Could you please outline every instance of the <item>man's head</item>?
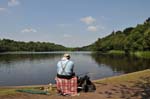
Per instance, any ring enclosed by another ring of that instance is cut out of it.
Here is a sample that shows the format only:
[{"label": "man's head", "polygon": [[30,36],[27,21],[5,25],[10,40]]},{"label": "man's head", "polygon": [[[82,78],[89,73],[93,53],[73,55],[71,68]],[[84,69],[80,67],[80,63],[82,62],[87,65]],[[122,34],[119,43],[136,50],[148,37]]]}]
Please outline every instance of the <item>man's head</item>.
[{"label": "man's head", "polygon": [[69,54],[64,54],[63,58],[64,57],[68,59],[70,59],[71,58]]}]

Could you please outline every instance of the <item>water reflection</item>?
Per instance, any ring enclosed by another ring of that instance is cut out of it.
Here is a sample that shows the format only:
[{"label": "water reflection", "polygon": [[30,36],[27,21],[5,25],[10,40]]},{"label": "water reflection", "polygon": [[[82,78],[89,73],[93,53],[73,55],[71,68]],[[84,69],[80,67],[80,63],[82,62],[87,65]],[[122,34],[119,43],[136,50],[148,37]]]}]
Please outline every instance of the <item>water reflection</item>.
[{"label": "water reflection", "polygon": [[92,57],[99,65],[100,66],[103,64],[108,66],[112,68],[112,70],[117,72],[119,71],[123,71],[124,73],[128,73],[142,70],[150,68],[150,60],[148,59],[142,59],[134,57],[122,55],[110,55],[102,54],[94,53],[96,54],[92,54]]},{"label": "water reflection", "polygon": [[54,59],[58,57],[62,56],[62,53],[56,54],[51,54],[53,53],[50,54],[46,53],[42,54],[43,53],[39,54],[1,54],[0,57],[0,63],[4,63],[8,64],[14,62],[23,61],[30,60],[28,61],[40,60],[43,59],[41,60],[46,59]]}]

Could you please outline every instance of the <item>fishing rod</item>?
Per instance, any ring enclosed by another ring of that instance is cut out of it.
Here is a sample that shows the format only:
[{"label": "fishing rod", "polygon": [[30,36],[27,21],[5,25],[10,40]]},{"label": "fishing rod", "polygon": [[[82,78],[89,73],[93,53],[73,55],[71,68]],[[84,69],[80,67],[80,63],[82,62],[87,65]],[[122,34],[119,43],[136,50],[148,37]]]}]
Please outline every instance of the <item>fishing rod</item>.
[{"label": "fishing rod", "polygon": [[86,72],[84,73],[78,74],[77,76],[87,75],[91,72]]},{"label": "fishing rod", "polygon": [[77,74],[77,77],[81,77],[87,75],[90,77],[93,75],[97,74],[97,73],[85,72],[86,73]]}]

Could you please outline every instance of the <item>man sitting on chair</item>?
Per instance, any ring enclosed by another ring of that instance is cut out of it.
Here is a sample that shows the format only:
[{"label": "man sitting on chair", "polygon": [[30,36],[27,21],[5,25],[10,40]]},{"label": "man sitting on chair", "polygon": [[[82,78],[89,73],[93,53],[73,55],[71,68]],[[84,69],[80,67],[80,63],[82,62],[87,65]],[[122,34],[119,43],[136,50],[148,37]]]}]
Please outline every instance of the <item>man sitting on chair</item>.
[{"label": "man sitting on chair", "polygon": [[57,63],[57,72],[56,83],[58,92],[63,95],[77,95],[77,77],[75,75],[74,70],[73,72],[74,68],[74,63],[69,59],[71,58],[69,54],[64,54],[63,58]]}]

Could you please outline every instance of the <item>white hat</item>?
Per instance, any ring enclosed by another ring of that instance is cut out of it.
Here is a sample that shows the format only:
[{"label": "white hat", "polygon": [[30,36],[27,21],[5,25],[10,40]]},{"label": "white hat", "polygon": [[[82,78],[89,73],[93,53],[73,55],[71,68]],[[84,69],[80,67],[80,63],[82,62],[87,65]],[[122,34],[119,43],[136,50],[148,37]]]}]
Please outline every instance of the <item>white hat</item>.
[{"label": "white hat", "polygon": [[63,58],[64,57],[70,57],[70,55],[68,54],[64,54]]},{"label": "white hat", "polygon": [[66,53],[66,55],[65,53],[63,57],[70,58],[70,55]]}]

